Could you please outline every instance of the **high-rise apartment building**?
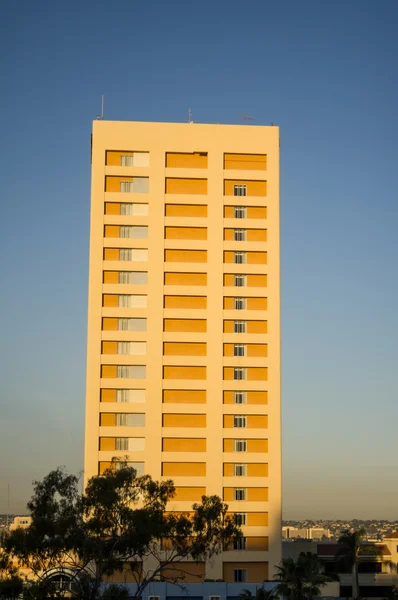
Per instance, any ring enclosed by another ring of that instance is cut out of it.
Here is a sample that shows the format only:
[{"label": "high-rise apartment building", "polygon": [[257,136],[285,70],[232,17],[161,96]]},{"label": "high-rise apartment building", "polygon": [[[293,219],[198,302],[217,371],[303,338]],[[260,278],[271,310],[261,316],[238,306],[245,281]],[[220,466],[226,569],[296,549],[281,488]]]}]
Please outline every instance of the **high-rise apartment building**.
[{"label": "high-rise apartment building", "polygon": [[239,513],[244,535],[239,547],[226,551],[209,565],[191,565],[198,576],[234,582],[260,582],[271,577],[281,554],[280,317],[279,250],[279,128],[257,126],[95,121],[93,127],[88,336],[85,477],[101,473],[118,457],[126,458],[139,474],[146,473],[157,479],[173,479],[178,493],[169,508],[186,512],[204,494],[217,494],[227,502],[231,512]]}]

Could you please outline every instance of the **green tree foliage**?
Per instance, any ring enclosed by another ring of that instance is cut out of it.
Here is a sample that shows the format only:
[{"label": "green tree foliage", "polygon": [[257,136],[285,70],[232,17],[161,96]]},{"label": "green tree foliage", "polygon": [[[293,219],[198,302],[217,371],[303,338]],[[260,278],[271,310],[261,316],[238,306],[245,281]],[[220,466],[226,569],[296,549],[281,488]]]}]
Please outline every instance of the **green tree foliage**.
[{"label": "green tree foliage", "polygon": [[18,568],[14,565],[12,560],[8,553],[2,549],[0,551],[0,600],[6,599],[13,600],[19,598],[22,592],[23,586],[23,581],[18,572]]},{"label": "green tree foliage", "polygon": [[336,566],[338,570],[352,573],[352,595],[354,599],[360,598],[359,578],[358,567],[360,560],[360,555],[370,555],[376,558],[381,555],[381,551],[377,546],[370,544],[364,544],[364,540],[366,533],[365,529],[351,530],[347,529],[342,531],[338,541],[339,547],[336,556]]},{"label": "green tree foliage", "polygon": [[257,590],[254,596],[251,591],[247,589],[243,590],[240,595],[240,600],[276,600],[276,594],[275,589],[267,590],[263,587],[255,589]]},{"label": "green tree foliage", "polygon": [[317,555],[301,553],[296,562],[292,558],[282,559],[280,566],[277,566],[277,573],[275,577],[279,582],[275,589],[276,594],[281,595],[290,600],[308,600],[321,595],[322,586],[333,579],[324,573],[323,563]]},{"label": "green tree foliage", "polygon": [[176,582],[177,578],[169,575],[174,571],[179,572],[184,560],[203,561],[218,553],[241,536],[240,528],[227,513],[228,506],[216,496],[203,496],[201,502],[192,506],[193,515],[165,511],[176,491],[172,481],[155,482],[148,476],[137,477],[135,470],[126,466],[118,471],[110,470],[89,480],[85,493],[80,493],[78,478],[60,469],[51,472],[40,482],[34,482],[34,493],[28,505],[32,518],[30,527],[11,532],[5,542],[6,549],[18,559],[20,565],[30,569],[36,582],[46,581],[46,573],[55,568],[67,571],[71,581],[71,587],[65,595],[75,595],[84,600],[96,600],[104,591],[103,583],[107,576],[120,572],[122,581],[127,569],[137,584],[136,597],[140,596],[148,584],[160,579]]}]

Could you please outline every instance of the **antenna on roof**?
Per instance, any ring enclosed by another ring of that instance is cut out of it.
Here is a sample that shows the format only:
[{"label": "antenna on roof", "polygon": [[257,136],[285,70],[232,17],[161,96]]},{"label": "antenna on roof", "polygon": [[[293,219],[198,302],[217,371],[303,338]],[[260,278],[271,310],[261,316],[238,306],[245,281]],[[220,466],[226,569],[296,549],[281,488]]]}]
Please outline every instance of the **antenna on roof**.
[{"label": "antenna on roof", "polygon": [[247,115],[237,115],[238,118],[243,119],[244,123],[245,122],[248,120],[256,120],[252,117]]},{"label": "antenna on roof", "polygon": [[98,114],[96,117],[97,120],[103,120],[104,116],[104,95],[102,95],[101,108],[101,114]]},{"label": "antenna on roof", "polygon": [[188,123],[193,123],[192,116],[192,111],[190,107],[188,110]]}]

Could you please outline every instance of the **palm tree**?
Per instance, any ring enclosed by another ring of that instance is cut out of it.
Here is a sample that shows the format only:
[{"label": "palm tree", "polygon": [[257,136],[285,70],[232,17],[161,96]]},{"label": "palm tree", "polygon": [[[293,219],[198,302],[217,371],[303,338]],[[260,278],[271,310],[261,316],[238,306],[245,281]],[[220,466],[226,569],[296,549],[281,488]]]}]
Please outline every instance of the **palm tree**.
[{"label": "palm tree", "polygon": [[301,553],[295,563],[293,558],[282,559],[281,565],[276,567],[278,571],[275,578],[280,582],[275,589],[276,593],[282,595],[290,600],[307,600],[321,595],[322,586],[333,579],[324,573],[323,564],[317,555]]},{"label": "palm tree", "polygon": [[[342,531],[338,541],[340,547],[337,551],[336,556],[336,564],[344,567],[348,570],[352,572],[352,595],[354,599],[359,598],[359,582],[358,567],[360,554],[364,554],[364,545],[363,543],[366,532],[364,529],[354,530],[347,529]],[[377,556],[381,554],[380,549],[375,546],[366,546],[366,554],[370,554]]]},{"label": "palm tree", "polygon": [[246,589],[241,592],[240,596],[240,600],[276,600],[275,591],[274,589],[268,590],[264,589],[264,586],[256,589],[255,597],[250,590]]}]

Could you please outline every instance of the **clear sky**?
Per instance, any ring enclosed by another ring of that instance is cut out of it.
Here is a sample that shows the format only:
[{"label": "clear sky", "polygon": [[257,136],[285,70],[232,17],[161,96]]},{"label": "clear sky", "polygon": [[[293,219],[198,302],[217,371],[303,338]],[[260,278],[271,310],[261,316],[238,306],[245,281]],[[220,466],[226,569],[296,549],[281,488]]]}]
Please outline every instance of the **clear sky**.
[{"label": "clear sky", "polygon": [[398,2],[394,0],[246,0],[158,1],[48,0],[3,0],[0,4],[1,233],[0,466],[0,512],[6,512],[7,482],[11,489],[11,512],[23,512],[33,481],[62,463],[75,472],[83,467],[83,447],[91,122],[100,111],[101,94],[105,94],[105,118],[114,120],[187,121],[189,107],[196,122],[238,123],[237,114],[250,114],[258,125],[274,122],[281,127],[281,189],[284,518],[398,518],[397,438],[398,304],[397,264],[398,186],[397,182],[398,96]]}]

